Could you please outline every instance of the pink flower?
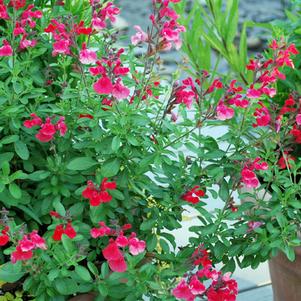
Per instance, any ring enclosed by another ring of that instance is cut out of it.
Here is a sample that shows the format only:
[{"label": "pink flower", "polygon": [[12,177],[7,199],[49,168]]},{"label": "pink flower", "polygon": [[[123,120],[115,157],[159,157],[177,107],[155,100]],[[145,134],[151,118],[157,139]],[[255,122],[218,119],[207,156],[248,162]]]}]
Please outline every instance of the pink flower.
[{"label": "pink flower", "polygon": [[255,221],[249,221],[248,224],[248,231],[246,232],[250,232],[253,231],[258,228],[262,225],[263,225],[263,222]]},{"label": "pink flower", "polygon": [[119,78],[115,84],[114,84],[112,92],[112,95],[118,99],[124,99],[128,97],[130,93],[130,90],[122,84],[121,78],[120,80]]},{"label": "pink flower", "polygon": [[52,55],[55,56],[59,54],[64,54],[69,55],[71,53],[70,50],[70,42],[69,40],[61,39],[63,40],[59,40],[53,43],[53,50]]},{"label": "pink flower", "polygon": [[111,228],[107,227],[104,222],[99,222],[100,228],[92,228],[90,232],[91,236],[94,238],[96,238],[106,236],[110,234],[111,232]]},{"label": "pink flower", "polygon": [[296,117],[296,123],[299,125],[301,125],[301,114],[298,114]]},{"label": "pink flower", "polygon": [[113,271],[118,272],[125,272],[127,268],[127,266],[122,253],[118,247],[116,242],[112,239],[111,239],[108,246],[102,251],[104,258],[107,260],[110,267]]},{"label": "pink flower", "polygon": [[39,131],[36,135],[36,138],[42,142],[48,142],[52,140],[53,139],[56,132],[56,130],[55,126],[51,123],[51,119],[49,117],[47,118],[45,123],[41,125],[41,129]]},{"label": "pink flower", "polygon": [[215,79],[208,89],[207,89],[206,93],[211,93],[216,89],[221,89],[223,88],[223,84],[222,83],[219,79]]},{"label": "pink flower", "polygon": [[30,233],[30,240],[34,243],[35,247],[35,248],[39,248],[45,250],[47,249],[46,243],[44,239],[40,236],[39,237],[38,232],[39,231],[35,230]]},{"label": "pink flower", "polygon": [[95,83],[94,83],[93,87],[95,92],[99,94],[111,94],[113,90],[113,85],[111,81],[108,77],[104,76],[103,76]]},{"label": "pink flower", "polygon": [[8,56],[12,56],[13,54],[13,50],[11,46],[10,45],[7,40],[3,40],[3,45],[4,46],[0,47],[0,57]]},{"label": "pink flower", "polygon": [[28,260],[32,258],[33,254],[33,250],[38,249],[46,250],[47,248],[46,244],[44,239],[37,234],[39,233],[35,230],[29,234],[29,238],[28,239],[28,235],[24,235],[22,239],[18,241],[18,243],[15,251],[11,253],[11,259],[12,263],[15,263],[20,260]]},{"label": "pink flower", "polygon": [[83,43],[82,48],[79,55],[79,59],[81,63],[87,65],[96,63],[97,59],[97,55],[95,51],[91,50],[86,48],[86,43]]},{"label": "pink flower", "polygon": [[93,16],[92,21],[92,28],[96,30],[96,31],[100,31],[106,27],[106,22],[102,19],[96,16]]},{"label": "pink flower", "polygon": [[137,255],[143,252],[144,252],[146,245],[145,241],[139,239],[135,237],[133,237],[129,239],[129,252],[133,255]]},{"label": "pink flower", "polygon": [[220,101],[218,105],[217,106],[216,111],[217,115],[217,119],[221,120],[225,120],[233,118],[234,114],[235,113],[233,109],[225,105],[223,101]]},{"label": "pink flower", "polygon": [[131,41],[133,45],[136,45],[140,43],[145,42],[148,40],[148,36],[147,33],[142,30],[140,26],[136,25],[135,24],[134,29],[137,31],[136,34],[131,37]]},{"label": "pink flower", "polygon": [[248,188],[254,188],[258,187],[259,183],[259,181],[256,175],[253,171],[246,167],[241,171],[242,181],[246,186]]},{"label": "pink flower", "polygon": [[268,108],[264,106],[262,102],[258,102],[258,103],[261,107],[256,109],[253,115],[256,117],[256,123],[253,124],[253,127],[264,126],[268,126],[271,120],[271,118]]},{"label": "pink flower", "polygon": [[206,288],[204,284],[200,282],[197,276],[195,275],[193,276],[192,276],[190,281],[189,284],[190,292],[194,295],[199,295],[203,294],[206,290]]},{"label": "pink flower", "polygon": [[7,11],[7,7],[4,3],[3,0],[0,0],[0,19],[8,20],[9,18],[8,12]]},{"label": "pink flower", "polygon": [[192,294],[188,285],[183,278],[178,285],[172,291],[173,296],[177,298],[186,300],[187,301],[191,301],[195,300],[195,296]]},{"label": "pink flower", "polygon": [[[120,233],[118,237],[116,239],[116,245],[117,243],[118,247],[122,247],[123,248],[129,245],[129,241],[127,237],[122,234],[124,233]],[[131,254],[134,255],[140,254],[138,253],[136,254]]]},{"label": "pink flower", "polygon": [[62,115],[59,120],[55,126],[57,131],[61,132],[60,133],[60,136],[64,136],[65,135],[67,131],[67,127],[64,121],[65,119]]},{"label": "pink flower", "polygon": [[30,117],[33,119],[24,121],[23,125],[27,128],[31,128],[35,126],[40,126],[42,123],[42,119],[35,114],[36,113],[32,113],[31,112]]},{"label": "pink flower", "polygon": [[24,35],[23,36],[20,42],[20,47],[21,49],[25,49],[30,47],[32,48],[36,46],[37,42],[37,40],[30,40],[26,39]]}]

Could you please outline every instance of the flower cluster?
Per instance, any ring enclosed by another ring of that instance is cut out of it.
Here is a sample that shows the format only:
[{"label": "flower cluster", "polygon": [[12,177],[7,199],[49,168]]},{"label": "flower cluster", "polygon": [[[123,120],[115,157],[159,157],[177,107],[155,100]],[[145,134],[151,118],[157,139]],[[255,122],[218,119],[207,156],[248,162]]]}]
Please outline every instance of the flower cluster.
[{"label": "flower cluster", "polygon": [[188,191],[184,194],[182,195],[182,199],[189,203],[196,204],[200,201],[200,198],[205,196],[205,192],[199,188],[201,187],[199,186],[194,186],[193,188]]},{"label": "flower cluster", "polygon": [[46,250],[47,248],[45,241],[42,237],[37,234],[39,233],[35,230],[30,233],[31,234],[25,235],[24,235],[22,239],[18,241],[15,251],[11,253],[11,259],[12,263],[16,263],[18,261],[28,260],[32,258],[33,256],[33,250],[38,249]]},{"label": "flower cluster", "polygon": [[110,182],[106,181],[109,179],[105,178],[104,178],[101,183],[98,189],[91,180],[87,182],[87,187],[83,190],[82,195],[85,198],[89,199],[91,207],[92,206],[98,206],[102,203],[106,203],[111,201],[112,200],[112,196],[106,191],[109,190],[115,190],[116,188],[116,183],[114,182]]},{"label": "flower cluster", "polygon": [[75,230],[72,225],[71,221],[68,217],[64,217],[62,216],[58,213],[54,211],[51,211],[50,214],[53,218],[56,218],[62,220],[67,223],[63,223],[56,225],[54,232],[52,236],[53,240],[57,241],[61,241],[62,239],[62,235],[64,234],[70,238],[72,239],[76,237],[77,234]]},{"label": "flower cluster", "polygon": [[129,249],[129,253],[135,256],[139,254],[144,252],[146,245],[144,240],[140,240],[136,237],[136,233],[132,232],[130,236],[125,236],[123,231],[130,229],[131,225],[127,224],[123,226],[120,230],[116,230],[109,227],[103,222],[99,222],[100,228],[91,228],[91,237],[96,238],[106,236],[116,236],[116,239],[110,238],[109,243],[102,251],[104,257],[108,262],[111,269],[116,272],[126,272],[127,266],[121,247],[123,249],[127,246]]},{"label": "flower cluster", "polygon": [[116,20],[116,16],[120,14],[120,9],[117,7],[111,2],[106,3],[106,5],[102,8],[100,5],[100,9],[98,9],[99,5],[99,1],[94,0],[90,0],[90,3],[92,7],[92,13],[93,11],[92,18],[92,22],[91,26],[94,30],[99,31],[100,31],[107,27],[107,23],[105,22],[109,19],[113,24]]},{"label": "flower cluster", "polygon": [[[17,14],[17,18],[14,23],[13,34],[14,37],[21,37],[19,41],[19,47],[21,50],[30,47],[34,47],[37,43],[37,39],[27,39],[34,34],[32,30],[36,27],[36,19],[42,18],[43,14],[41,10],[32,10],[35,8],[33,4],[30,4],[21,14]],[[5,39],[2,44],[5,45],[0,48],[0,56],[12,56],[13,52],[12,48],[9,44]],[[10,20],[10,16],[9,16],[7,8],[2,0],[0,3],[0,19]],[[26,1],[12,1],[8,4],[16,10],[19,10],[26,6]]]},{"label": "flower cluster", "polygon": [[60,54],[67,55],[72,55],[72,51],[71,47],[76,47],[76,37],[80,35],[89,35],[93,32],[91,27],[85,27],[83,21],[81,21],[77,24],[73,24],[72,26],[66,24],[55,19],[52,19],[50,24],[43,31],[47,33],[51,33],[54,40],[53,47],[52,56],[56,56]]},{"label": "flower cluster", "polygon": [[[212,262],[209,258],[208,252],[200,245],[195,251],[192,256],[194,266],[199,267],[198,271],[187,276],[187,279],[182,279],[177,286],[172,292],[176,298],[188,301],[194,301],[198,297],[207,297],[208,301],[221,301],[219,300],[235,301],[238,293],[237,285],[236,281],[230,278],[230,274],[221,275],[222,273],[214,269],[213,270]],[[211,284],[207,287],[202,283],[211,279]]]},{"label": "flower cluster", "polygon": [[247,162],[241,172],[242,181],[246,186],[248,188],[254,188],[258,187],[259,183],[259,181],[254,171],[255,170],[267,170],[268,168],[268,164],[265,162],[260,162],[261,160],[262,159],[258,157],[252,162]]},{"label": "flower cluster", "polygon": [[177,20],[179,17],[174,10],[170,8],[169,3],[175,3],[180,2],[180,0],[158,0],[154,1],[159,7],[156,15],[151,15],[150,18],[154,27],[159,28],[159,33],[160,40],[159,44],[160,46],[159,50],[170,50],[174,44],[176,49],[179,49],[181,47],[182,43],[180,36],[180,33],[185,31],[185,27],[179,24]]},{"label": "flower cluster", "polygon": [[7,226],[6,225],[2,231],[1,230],[0,241],[0,246],[5,246],[9,241],[10,240],[8,232],[9,231],[9,227]]},{"label": "flower cluster", "polygon": [[24,121],[23,125],[27,128],[31,128],[37,126],[41,127],[40,128],[38,132],[35,136],[38,140],[45,143],[51,141],[54,137],[57,132],[61,135],[59,136],[63,136],[65,135],[67,131],[67,127],[64,121],[66,119],[65,118],[61,116],[58,121],[54,124],[52,123],[53,119],[49,117],[48,116],[43,124],[43,120],[34,113],[32,113],[31,115],[30,113],[31,119],[27,120]]},{"label": "flower cluster", "polygon": [[124,50],[122,47],[117,53],[113,53],[106,58],[96,62],[97,66],[89,68],[91,75],[96,76],[100,75],[100,78],[94,83],[93,87],[95,92],[102,95],[111,95],[119,100],[124,99],[128,97],[130,93],[129,89],[123,85],[122,81],[122,77],[128,74],[130,70],[128,67],[123,67],[120,57]]}]

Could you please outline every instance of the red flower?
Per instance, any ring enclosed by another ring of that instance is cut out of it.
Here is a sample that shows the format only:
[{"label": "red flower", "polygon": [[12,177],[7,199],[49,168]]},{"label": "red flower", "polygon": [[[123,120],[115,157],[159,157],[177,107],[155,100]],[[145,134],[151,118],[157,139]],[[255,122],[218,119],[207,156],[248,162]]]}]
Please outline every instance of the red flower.
[{"label": "red flower", "polygon": [[277,165],[278,163],[279,168],[282,169],[291,168],[291,166],[289,162],[292,161],[296,161],[296,158],[288,153],[289,152],[284,152],[284,156],[283,156],[279,159]]},{"label": "red flower", "polygon": [[9,2],[9,6],[11,6],[17,10],[18,10],[22,8],[26,5],[26,0],[12,0]]},{"label": "red flower", "polygon": [[7,233],[9,229],[8,227],[4,227],[6,228],[1,231],[2,235],[0,235],[0,246],[2,246],[6,245],[9,241],[9,235]]},{"label": "red flower", "polygon": [[28,251],[22,251],[20,247],[21,246],[17,246],[15,251],[11,253],[11,259],[12,263],[16,263],[18,261],[28,260],[32,258],[33,254],[32,250]]},{"label": "red flower", "polygon": [[112,271],[121,273],[126,271],[127,269],[127,265],[124,259],[124,257],[121,257],[115,260],[110,260],[108,261],[109,267],[110,267]]},{"label": "red flower", "polygon": [[112,200],[112,196],[106,191],[108,190],[112,190],[116,189],[116,183],[114,182],[107,182],[107,178],[104,178],[99,188],[100,189],[97,189],[92,181],[88,181],[86,189],[82,192],[82,196],[85,198],[89,199],[91,207],[92,206],[98,206],[102,203],[106,203],[111,201]]},{"label": "red flower", "polygon": [[90,114],[81,114],[80,113],[79,118],[84,118],[93,119],[94,117]]},{"label": "red flower", "polygon": [[52,237],[54,240],[59,241],[62,239],[62,235],[65,234],[70,238],[72,239],[76,237],[77,234],[71,223],[72,222],[68,222],[66,226],[64,228],[64,225],[62,224],[57,225],[55,229],[54,233]]},{"label": "red flower", "polygon": [[53,139],[56,132],[56,130],[55,126],[51,123],[51,119],[49,118],[47,118],[45,123],[41,125],[41,129],[39,131],[36,135],[36,138],[42,142],[48,142],[52,140]]},{"label": "red flower", "polygon": [[200,201],[200,197],[201,197],[205,196],[205,192],[203,190],[199,189],[201,187],[199,186],[194,186],[194,187],[183,195],[182,198],[184,200],[191,203],[196,204]]}]

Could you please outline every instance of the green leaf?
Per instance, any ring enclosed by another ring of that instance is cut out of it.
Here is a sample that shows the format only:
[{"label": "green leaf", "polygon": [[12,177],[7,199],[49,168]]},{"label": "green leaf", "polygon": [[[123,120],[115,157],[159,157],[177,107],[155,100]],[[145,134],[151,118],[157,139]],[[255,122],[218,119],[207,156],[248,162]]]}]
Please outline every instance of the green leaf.
[{"label": "green leaf", "polygon": [[39,224],[41,225],[42,223],[39,217],[33,210],[33,209],[27,207],[23,205],[18,204],[18,208],[25,212],[28,215],[32,218]]},{"label": "green leaf", "polygon": [[70,238],[66,235],[62,235],[62,243],[64,248],[68,254],[71,254],[75,249],[71,238]]},{"label": "green leaf", "polygon": [[143,231],[149,230],[153,228],[156,223],[156,220],[152,219],[148,219],[150,220],[146,220],[140,225],[140,229]]},{"label": "green leaf", "polygon": [[10,262],[5,263],[4,265],[0,266],[0,281],[2,281],[12,283],[18,281],[24,274],[24,272],[22,272],[22,265],[20,261],[14,264],[13,264]]},{"label": "green leaf", "polygon": [[57,278],[54,282],[54,286],[61,295],[71,295],[75,293],[76,293],[78,288],[76,283],[73,279],[69,278]]},{"label": "green leaf", "polygon": [[112,145],[111,147],[114,152],[116,152],[121,146],[121,141],[119,137],[117,136],[115,136],[112,141]]},{"label": "green leaf", "polygon": [[89,272],[85,267],[79,265],[75,267],[75,273],[83,280],[87,282],[93,281],[92,280],[92,278]]},{"label": "green leaf", "polygon": [[101,296],[106,297],[108,295],[109,291],[107,285],[106,287],[106,283],[102,282],[103,283],[99,283],[98,288],[98,290]]},{"label": "green leaf", "polygon": [[50,174],[50,172],[45,170],[40,170],[35,172],[34,172],[28,175],[28,179],[32,180],[33,181],[40,181],[46,179]]},{"label": "green leaf", "polygon": [[17,199],[20,199],[22,195],[22,192],[18,185],[14,184],[16,183],[11,183],[9,186],[9,190],[12,196]]},{"label": "green leaf", "polygon": [[120,160],[116,158],[117,159],[111,159],[107,161],[102,165],[101,170],[101,174],[105,177],[112,177],[116,175],[119,171],[120,167]]},{"label": "green leaf", "polygon": [[79,157],[72,160],[67,164],[67,168],[70,170],[86,170],[97,164],[98,164],[95,160],[90,157]]},{"label": "green leaf", "polygon": [[15,142],[19,140],[19,136],[17,135],[9,135],[11,136],[7,136],[0,141],[0,144],[9,144]]},{"label": "green leaf", "polygon": [[15,150],[19,157],[24,160],[28,160],[29,156],[29,152],[26,144],[23,142],[19,140],[15,142],[14,145]]},{"label": "green leaf", "polygon": [[219,196],[222,200],[226,202],[227,200],[228,202],[229,196],[229,190],[228,183],[224,180],[222,180],[222,182],[220,186],[219,192]]}]

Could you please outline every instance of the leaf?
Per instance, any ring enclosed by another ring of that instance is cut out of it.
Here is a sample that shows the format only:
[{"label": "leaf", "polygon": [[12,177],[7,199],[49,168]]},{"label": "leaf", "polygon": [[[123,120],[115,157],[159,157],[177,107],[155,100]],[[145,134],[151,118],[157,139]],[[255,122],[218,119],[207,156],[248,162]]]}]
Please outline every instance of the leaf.
[{"label": "leaf", "polygon": [[18,208],[25,212],[28,215],[35,220],[35,221],[41,225],[42,223],[39,217],[33,210],[33,209],[27,207],[23,205],[18,204]]},{"label": "leaf", "polygon": [[11,136],[7,136],[3,138],[0,142],[0,144],[9,144],[15,142],[19,140],[19,136],[17,135],[9,135]]},{"label": "leaf", "polygon": [[8,152],[0,154],[0,168],[2,168],[3,164],[6,162],[8,162],[13,158],[14,154],[13,152]]},{"label": "leaf", "polygon": [[106,297],[108,295],[109,291],[107,285],[106,287],[106,283],[102,282],[103,283],[99,283],[98,288],[98,290],[101,296]]},{"label": "leaf", "polygon": [[24,272],[22,272],[22,265],[20,261],[14,264],[13,264],[10,262],[5,263],[4,265],[0,266],[0,280],[6,282],[12,283],[18,281],[24,274]]},{"label": "leaf", "polygon": [[222,200],[226,202],[227,200],[228,202],[229,196],[229,190],[228,183],[224,180],[222,180],[222,182],[220,186],[219,192],[219,196]]},{"label": "leaf", "polygon": [[97,164],[98,164],[95,160],[90,157],[79,157],[70,161],[67,165],[67,169],[72,170],[86,170]]},{"label": "leaf", "polygon": [[85,267],[79,265],[75,267],[75,273],[83,280],[87,282],[93,281],[92,280],[92,278],[89,272]]},{"label": "leaf", "polygon": [[119,171],[120,167],[120,160],[116,158],[117,159],[111,159],[107,161],[102,165],[101,170],[101,174],[105,177],[112,177],[116,175]]},{"label": "leaf", "polygon": [[20,158],[24,160],[28,160],[29,156],[29,152],[26,144],[23,142],[19,140],[14,143],[14,147],[16,152]]},{"label": "leaf", "polygon": [[32,180],[33,181],[38,181],[46,179],[50,174],[50,172],[45,170],[38,170],[40,171],[36,171],[28,175],[28,179]]},{"label": "leaf", "polygon": [[14,184],[16,183],[11,183],[9,186],[9,191],[14,198],[19,199],[21,198],[22,194],[22,192],[18,185]]},{"label": "leaf", "polygon": [[112,141],[112,143],[111,147],[114,152],[116,152],[121,146],[121,141],[119,137],[117,136],[115,136]]},{"label": "leaf", "polygon": [[75,293],[76,293],[78,288],[76,283],[73,279],[69,278],[56,278],[54,282],[54,286],[61,295],[71,295]]},{"label": "leaf", "polygon": [[62,243],[64,248],[68,254],[71,254],[74,250],[75,249],[71,238],[70,238],[66,235],[62,235]]}]

